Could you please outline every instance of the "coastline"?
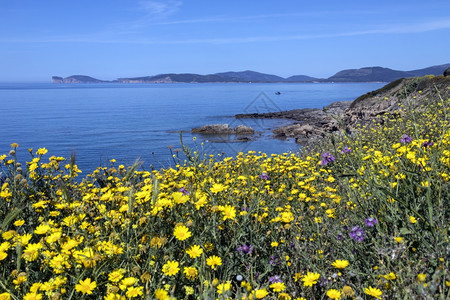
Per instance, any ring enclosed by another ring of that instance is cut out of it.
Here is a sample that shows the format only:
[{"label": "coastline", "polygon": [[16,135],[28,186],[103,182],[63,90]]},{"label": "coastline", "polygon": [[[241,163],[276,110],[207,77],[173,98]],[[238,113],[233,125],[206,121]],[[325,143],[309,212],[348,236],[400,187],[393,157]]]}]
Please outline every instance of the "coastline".
[{"label": "coastline", "polygon": [[274,138],[283,139],[294,138],[297,144],[307,145],[335,132],[344,131],[349,134],[360,126],[369,126],[374,122],[384,122],[382,117],[394,118],[398,117],[400,109],[407,105],[411,105],[415,108],[429,104],[427,99],[445,99],[449,96],[450,76],[436,76],[428,75],[423,77],[417,77],[403,78],[393,81],[378,89],[367,93],[351,101],[338,101],[322,108],[309,108],[263,113],[250,113],[234,115],[238,119],[286,119],[293,120],[294,124],[273,129]]}]

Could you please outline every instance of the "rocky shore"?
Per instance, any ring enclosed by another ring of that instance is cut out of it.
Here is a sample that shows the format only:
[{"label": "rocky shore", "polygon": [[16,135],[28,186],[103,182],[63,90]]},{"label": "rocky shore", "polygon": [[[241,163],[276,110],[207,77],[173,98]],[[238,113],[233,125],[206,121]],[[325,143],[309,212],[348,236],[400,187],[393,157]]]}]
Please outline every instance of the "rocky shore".
[{"label": "rocky shore", "polygon": [[399,116],[399,108],[404,107],[419,109],[431,101],[437,101],[441,98],[449,98],[450,77],[440,76],[431,76],[404,78],[394,81],[379,89],[368,93],[359,97],[353,101],[347,101],[335,102],[321,109],[298,109],[285,111],[262,113],[238,114],[235,118],[281,118],[295,120],[294,124],[273,129],[274,138],[295,138],[296,142],[305,145],[335,132],[345,132],[350,133],[356,130],[358,126],[369,126],[375,122],[383,122],[383,116],[387,115],[391,118]]}]

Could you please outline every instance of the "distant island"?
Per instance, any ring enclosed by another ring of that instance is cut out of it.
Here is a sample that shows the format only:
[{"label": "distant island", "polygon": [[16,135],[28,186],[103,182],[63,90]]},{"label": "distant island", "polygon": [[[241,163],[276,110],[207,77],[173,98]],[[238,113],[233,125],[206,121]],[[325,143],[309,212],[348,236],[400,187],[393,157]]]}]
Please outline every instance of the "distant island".
[{"label": "distant island", "polygon": [[446,64],[438,65],[422,69],[407,71],[402,71],[381,67],[366,67],[358,69],[348,69],[340,71],[328,78],[317,78],[305,75],[296,75],[285,78],[276,75],[266,74],[248,70],[239,72],[226,72],[204,75],[189,73],[176,74],[172,73],[141,77],[121,78],[111,81],[100,80],[86,75],[74,75],[67,77],[52,76],[52,83],[129,83],[269,83],[292,82],[390,82],[401,78],[422,76],[429,75],[441,75],[446,69],[450,67],[450,63]]}]

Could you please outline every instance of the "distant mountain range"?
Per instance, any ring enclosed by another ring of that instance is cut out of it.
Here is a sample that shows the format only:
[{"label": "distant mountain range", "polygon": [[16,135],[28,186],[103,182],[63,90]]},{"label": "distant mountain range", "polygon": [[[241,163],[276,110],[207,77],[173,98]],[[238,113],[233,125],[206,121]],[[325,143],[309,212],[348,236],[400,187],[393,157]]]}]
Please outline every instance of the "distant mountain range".
[{"label": "distant mountain range", "polygon": [[390,82],[400,78],[409,77],[415,77],[429,75],[441,75],[446,69],[450,67],[450,63],[446,64],[433,66],[427,68],[409,71],[402,71],[379,67],[366,67],[358,69],[349,69],[340,71],[328,78],[317,78],[304,75],[296,75],[286,78],[270,74],[266,74],[248,70],[239,72],[226,72],[204,75],[188,73],[176,74],[174,73],[162,74],[151,76],[125,78],[121,78],[111,81],[106,81],[94,78],[84,75],[73,75],[65,78],[57,76],[52,77],[52,83],[215,83],[237,82],[246,83],[254,82],[258,83],[293,82]]}]

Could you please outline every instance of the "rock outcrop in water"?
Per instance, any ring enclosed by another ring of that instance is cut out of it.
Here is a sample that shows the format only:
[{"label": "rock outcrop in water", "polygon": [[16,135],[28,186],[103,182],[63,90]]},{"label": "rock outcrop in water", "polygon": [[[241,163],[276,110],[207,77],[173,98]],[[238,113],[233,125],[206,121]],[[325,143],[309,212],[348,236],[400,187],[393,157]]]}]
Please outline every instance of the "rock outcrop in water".
[{"label": "rock outcrop in water", "polygon": [[232,129],[229,124],[208,124],[210,125],[205,125],[197,128],[193,128],[190,132],[195,133],[214,135],[235,134],[242,135],[251,135],[255,133],[255,130],[251,127],[243,125],[239,125]]},{"label": "rock outcrop in water", "polygon": [[239,135],[243,135],[254,134],[255,132],[255,131],[252,127],[244,125],[239,125],[234,128],[234,133]]},{"label": "rock outcrop in water", "polygon": [[352,132],[358,126],[369,126],[374,122],[383,122],[382,117],[387,114],[391,117],[397,117],[400,106],[412,105],[416,110],[430,101],[436,101],[440,97],[445,98],[449,97],[450,77],[441,76],[430,76],[407,78],[403,78],[392,82],[381,88],[363,95],[352,101],[343,101],[333,103],[321,109],[297,109],[293,110],[267,113],[240,114],[235,116],[237,118],[281,118],[290,119],[296,121],[294,124],[274,129],[273,132],[275,138],[295,138],[297,143],[307,144],[325,136],[330,133],[340,131]]}]

